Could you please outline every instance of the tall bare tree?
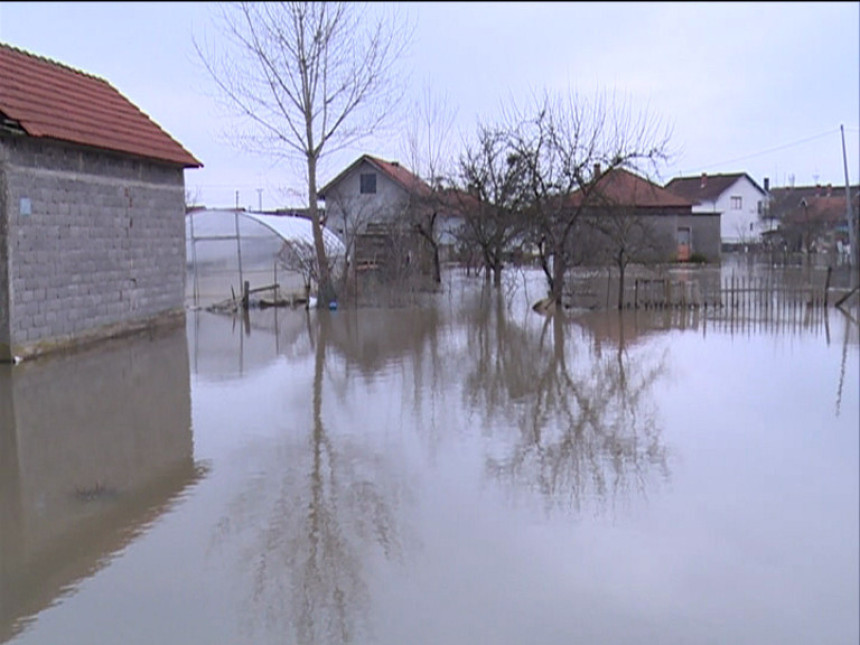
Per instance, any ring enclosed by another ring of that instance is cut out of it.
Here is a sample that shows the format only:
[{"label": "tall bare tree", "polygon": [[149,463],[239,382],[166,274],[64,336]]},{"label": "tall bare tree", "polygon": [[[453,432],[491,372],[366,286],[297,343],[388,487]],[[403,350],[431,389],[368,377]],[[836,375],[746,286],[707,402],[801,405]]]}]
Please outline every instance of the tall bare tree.
[{"label": "tall bare tree", "polygon": [[386,14],[382,9],[349,2],[301,2],[267,3],[243,2],[219,7],[225,47],[207,50],[195,42],[196,50],[228,106],[239,115],[243,127],[237,130],[241,144],[250,150],[299,158],[306,164],[309,208],[320,278],[318,287],[321,304],[336,296],[325,250],[318,207],[317,168],[323,155],[353,145],[378,129],[393,114],[403,93],[396,65],[411,38],[411,28],[395,14]]},{"label": "tall bare tree", "polygon": [[592,205],[596,193],[595,188],[601,177],[617,168],[627,168],[647,172],[669,157],[669,130],[647,112],[635,112],[627,103],[616,100],[613,96],[599,95],[593,100],[587,100],[573,93],[556,97],[546,94],[535,98],[530,110],[509,109],[506,117],[513,139],[514,153],[524,163],[527,174],[524,199],[534,240],[538,245],[541,263],[547,278],[550,303],[561,302],[566,273],[575,260],[572,240],[581,215]]},{"label": "tall bare tree", "polygon": [[476,143],[467,146],[459,161],[459,183],[461,187],[461,211],[464,217],[461,239],[465,246],[478,249],[487,270],[487,280],[492,272],[494,285],[499,287],[506,256],[520,239],[523,231],[522,206],[523,184],[526,174],[522,157],[513,153],[508,135],[505,131],[485,125],[479,125]]}]

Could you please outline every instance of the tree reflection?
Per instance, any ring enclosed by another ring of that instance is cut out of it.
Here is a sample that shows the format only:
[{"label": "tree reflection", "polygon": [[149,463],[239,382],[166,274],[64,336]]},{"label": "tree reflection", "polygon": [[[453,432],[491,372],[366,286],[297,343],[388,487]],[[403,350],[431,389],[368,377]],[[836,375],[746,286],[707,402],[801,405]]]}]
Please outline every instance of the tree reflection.
[{"label": "tree reflection", "polygon": [[[467,378],[467,392],[471,405],[483,411],[493,435],[485,466],[490,477],[509,486],[512,493],[527,491],[538,493],[547,510],[569,508],[579,511],[592,504],[598,511],[636,494],[646,495],[649,480],[655,475],[668,479],[669,471],[656,413],[648,393],[666,370],[665,355],[650,356],[641,351],[631,359],[623,323],[618,325],[619,333],[610,341],[615,351],[607,353],[604,341],[592,330],[574,327],[559,314],[546,318],[539,328],[511,324],[502,305],[497,302],[492,313],[473,327],[474,366]],[[612,312],[621,323],[623,313]]]},{"label": "tree reflection", "polygon": [[290,640],[305,644],[364,642],[371,627],[367,619],[372,599],[367,581],[370,560],[377,554],[389,560],[401,554],[397,515],[403,491],[390,462],[367,442],[331,431],[324,421],[323,388],[328,368],[326,352],[331,332],[330,312],[318,311],[308,328],[314,359],[312,394],[312,423],[306,443],[277,451],[276,474],[264,474],[231,505],[229,517],[222,520],[221,533],[251,534],[241,562],[251,574],[251,613],[254,623],[247,628],[254,632],[262,625],[271,633],[292,635]]}]

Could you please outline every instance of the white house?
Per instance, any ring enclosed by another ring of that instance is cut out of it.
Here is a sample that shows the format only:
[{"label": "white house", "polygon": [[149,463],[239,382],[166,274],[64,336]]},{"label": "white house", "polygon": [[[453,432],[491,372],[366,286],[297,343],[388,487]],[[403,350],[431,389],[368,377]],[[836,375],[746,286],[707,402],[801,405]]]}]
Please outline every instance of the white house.
[{"label": "white house", "polygon": [[666,189],[693,202],[693,213],[720,213],[721,244],[724,250],[760,243],[764,232],[770,230],[771,222],[763,217],[766,210],[768,180],[765,178],[765,189],[761,188],[747,173],[738,173],[709,175],[704,173],[700,176],[674,178],[666,185]]},{"label": "white house", "polygon": [[357,237],[368,231],[368,226],[414,230],[417,222],[429,228],[429,218],[433,213],[433,233],[443,260],[449,255],[456,241],[457,228],[462,225],[462,219],[446,206],[444,195],[435,191],[421,178],[397,162],[383,160],[365,153],[319,190],[319,198],[325,202],[326,227],[335,233],[351,251]]}]

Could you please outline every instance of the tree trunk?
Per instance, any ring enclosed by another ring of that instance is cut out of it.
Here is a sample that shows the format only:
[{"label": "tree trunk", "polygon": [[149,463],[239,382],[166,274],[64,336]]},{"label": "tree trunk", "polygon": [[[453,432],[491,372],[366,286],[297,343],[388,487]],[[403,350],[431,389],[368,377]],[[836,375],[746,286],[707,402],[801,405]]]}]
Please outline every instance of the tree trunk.
[{"label": "tree trunk", "polygon": [[619,281],[618,304],[618,309],[622,310],[623,308],[624,288],[626,263],[622,261],[618,263],[619,271]]},{"label": "tree trunk", "polygon": [[318,200],[316,181],[316,171],[317,159],[310,153],[307,158],[309,194],[309,211],[311,222],[318,267],[318,306],[326,305],[331,301],[335,299],[336,295],[331,279],[328,262],[323,240],[322,227],[317,206]]},{"label": "tree trunk", "polygon": [[563,251],[557,248],[554,252],[553,256],[552,277],[552,281],[550,293],[551,298],[560,306],[562,302],[562,295],[564,286],[564,282],[567,266],[567,259]]}]

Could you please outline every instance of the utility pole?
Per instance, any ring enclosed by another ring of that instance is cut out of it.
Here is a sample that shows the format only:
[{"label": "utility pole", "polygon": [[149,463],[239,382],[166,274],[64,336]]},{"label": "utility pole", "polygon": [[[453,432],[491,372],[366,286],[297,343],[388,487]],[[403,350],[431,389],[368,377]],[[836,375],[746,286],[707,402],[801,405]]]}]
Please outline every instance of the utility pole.
[{"label": "utility pole", "polygon": [[263,190],[262,188],[258,188],[257,190],[258,194],[258,212],[262,212],[262,194]]}]

